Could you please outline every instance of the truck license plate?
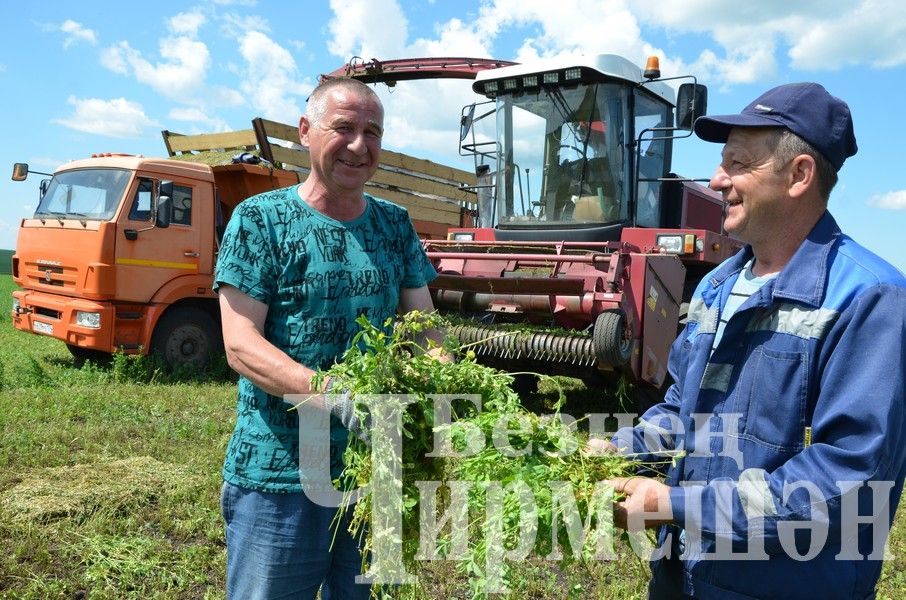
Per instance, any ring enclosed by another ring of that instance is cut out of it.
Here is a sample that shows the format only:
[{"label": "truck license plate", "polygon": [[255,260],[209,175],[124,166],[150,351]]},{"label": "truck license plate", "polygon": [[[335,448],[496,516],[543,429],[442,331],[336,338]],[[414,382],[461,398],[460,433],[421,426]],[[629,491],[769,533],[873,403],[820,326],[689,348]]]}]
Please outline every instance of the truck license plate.
[{"label": "truck license plate", "polygon": [[53,335],[53,325],[46,323],[38,321],[33,321],[33,332],[40,333],[49,335]]}]

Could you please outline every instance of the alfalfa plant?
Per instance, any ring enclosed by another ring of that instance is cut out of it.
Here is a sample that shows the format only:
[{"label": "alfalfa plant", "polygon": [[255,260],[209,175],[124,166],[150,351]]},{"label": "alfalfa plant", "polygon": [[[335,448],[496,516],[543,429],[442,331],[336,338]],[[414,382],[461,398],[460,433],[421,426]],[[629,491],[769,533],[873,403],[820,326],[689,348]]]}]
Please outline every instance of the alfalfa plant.
[{"label": "alfalfa plant", "polygon": [[[560,402],[548,416],[525,411],[512,387],[512,375],[476,363],[474,353],[446,340],[447,351],[459,353],[458,361],[439,362],[415,342],[426,328],[444,327],[437,315],[410,314],[394,325],[389,321],[379,328],[360,318],[361,331],[341,361],[315,379],[318,386],[329,375],[334,393],[349,392],[353,399],[368,398],[369,407],[382,413],[382,422],[398,420],[402,430],[401,457],[388,454],[389,445],[372,442],[371,446],[352,436],[344,455],[345,468],[337,489],[364,488],[379,479],[390,490],[375,504],[373,492],[353,504],[349,531],[362,539],[369,573],[388,576],[395,582],[410,581],[424,560],[455,560],[460,570],[468,575],[473,597],[508,590],[511,565],[530,556],[542,556],[565,564],[612,557],[612,491],[605,483],[607,479],[634,474],[639,465],[624,455],[593,457],[583,454],[575,420],[559,412]],[[367,420],[365,401],[355,401],[362,421]],[[343,515],[350,504],[344,504],[337,513]],[[400,467],[394,472],[388,471],[394,463]]]}]

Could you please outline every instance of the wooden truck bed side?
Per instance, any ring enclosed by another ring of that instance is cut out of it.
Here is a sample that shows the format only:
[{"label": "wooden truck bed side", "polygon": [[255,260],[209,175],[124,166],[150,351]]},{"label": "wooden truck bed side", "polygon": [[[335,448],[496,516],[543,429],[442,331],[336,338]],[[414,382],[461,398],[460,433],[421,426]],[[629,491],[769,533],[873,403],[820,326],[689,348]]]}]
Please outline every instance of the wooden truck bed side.
[{"label": "wooden truck bed side", "polygon": [[[474,193],[462,189],[462,185],[473,186],[477,183],[474,174],[430,161],[382,149],[380,167],[366,186],[366,193],[389,200],[407,208],[418,233],[422,238],[445,239],[449,227],[471,226],[471,216],[476,208],[477,199]],[[299,144],[299,128],[258,117],[252,122],[262,157],[275,164],[292,165],[307,174],[310,169],[310,158],[307,150]]]},{"label": "wooden truck bed side", "polygon": [[[256,193],[303,181],[310,169],[309,151],[300,145],[297,127],[256,117],[252,122],[253,129],[212,134],[184,135],[168,131],[162,133],[170,158],[203,162],[212,166],[226,214],[241,200]],[[366,187],[366,192],[406,207],[417,231],[422,238],[445,239],[449,227],[471,226],[477,196],[461,187],[475,185],[476,179],[472,173],[403,154],[383,149],[379,169]],[[273,169],[258,165],[230,165],[232,156],[242,152],[252,152],[281,169]]]}]

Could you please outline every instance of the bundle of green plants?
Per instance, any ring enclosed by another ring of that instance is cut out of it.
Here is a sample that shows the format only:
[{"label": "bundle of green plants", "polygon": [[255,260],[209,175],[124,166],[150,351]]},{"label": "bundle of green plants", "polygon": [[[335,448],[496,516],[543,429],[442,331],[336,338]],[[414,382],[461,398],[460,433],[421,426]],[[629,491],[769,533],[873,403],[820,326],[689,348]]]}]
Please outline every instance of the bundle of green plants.
[{"label": "bundle of green plants", "polygon": [[[371,438],[367,443],[352,435],[344,455],[345,472],[335,485],[348,491],[339,516],[357,498],[354,489],[369,490],[354,503],[349,531],[362,539],[366,556],[364,568],[379,584],[416,582],[420,566],[426,561],[453,560],[468,577],[473,596],[508,590],[513,564],[531,557],[542,557],[564,565],[613,558],[612,492],[607,479],[635,474],[639,464],[620,454],[590,456],[583,451],[585,438],[576,419],[561,413],[562,397],[543,415],[526,411],[512,387],[513,375],[476,363],[474,353],[447,337],[444,350],[456,360],[436,360],[419,341],[426,330],[446,326],[438,315],[410,314],[394,325],[388,322],[381,329],[360,318],[361,332],[341,361],[316,377],[317,385],[330,376],[332,393],[350,393],[362,422],[372,418]],[[388,442],[397,428],[402,444]],[[396,596],[406,587],[390,587]],[[375,586],[376,593],[388,587]]]}]

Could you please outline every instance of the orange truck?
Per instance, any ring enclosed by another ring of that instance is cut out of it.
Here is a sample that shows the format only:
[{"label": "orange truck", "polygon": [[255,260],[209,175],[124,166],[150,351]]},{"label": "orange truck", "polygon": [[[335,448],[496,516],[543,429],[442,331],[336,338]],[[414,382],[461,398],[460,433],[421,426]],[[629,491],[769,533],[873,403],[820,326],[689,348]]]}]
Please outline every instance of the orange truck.
[{"label": "orange truck", "polygon": [[[222,349],[217,298],[211,287],[221,233],[235,205],[253,194],[303,182],[310,166],[307,150],[298,145],[297,128],[258,118],[249,130],[188,136],[163,131],[169,159],[106,153],[66,163],[40,184],[40,200],[34,215],[21,221],[11,272],[20,289],[13,292],[12,318],[15,329],[60,339],[77,359],[98,359],[118,351],[130,354],[153,352],[172,366],[185,363],[203,366]],[[380,168],[366,191],[405,206],[422,238],[446,237],[447,227],[469,225],[476,197],[465,189],[476,184],[473,174],[398,153],[384,152]],[[232,163],[231,156],[244,153],[263,159],[260,164]],[[13,180],[24,180],[29,172],[27,163],[14,165]]]}]

